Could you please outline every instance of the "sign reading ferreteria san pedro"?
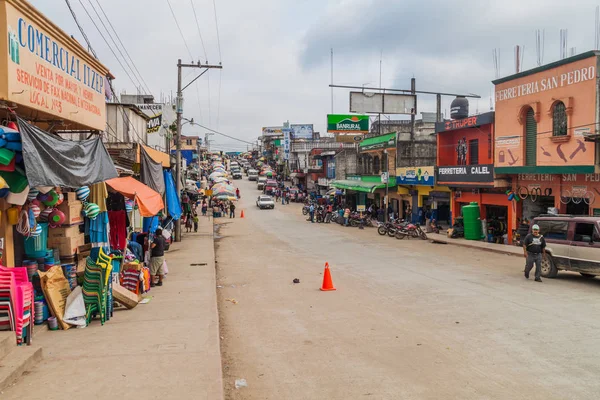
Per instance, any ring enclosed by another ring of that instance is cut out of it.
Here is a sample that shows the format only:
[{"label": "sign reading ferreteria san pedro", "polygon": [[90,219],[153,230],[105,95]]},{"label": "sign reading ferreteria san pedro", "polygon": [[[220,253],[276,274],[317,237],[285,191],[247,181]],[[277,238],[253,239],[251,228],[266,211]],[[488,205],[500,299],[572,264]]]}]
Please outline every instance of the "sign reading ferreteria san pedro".
[{"label": "sign reading ferreteria san pedro", "polygon": [[347,115],[327,114],[327,131],[333,133],[369,133],[369,115],[357,115],[349,114]]},{"label": "sign reading ferreteria san pedro", "polygon": [[5,0],[0,3],[0,15],[5,15],[7,20],[0,20],[0,34],[4,34],[4,39],[0,40],[0,71],[6,71],[4,77],[0,77],[0,98],[20,105],[23,115],[27,112],[26,108],[37,111],[42,118],[54,118],[64,120],[67,126],[93,129],[102,131],[106,128],[105,77],[109,71],[97,61],[78,43],[45,18],[26,2],[21,0]]}]

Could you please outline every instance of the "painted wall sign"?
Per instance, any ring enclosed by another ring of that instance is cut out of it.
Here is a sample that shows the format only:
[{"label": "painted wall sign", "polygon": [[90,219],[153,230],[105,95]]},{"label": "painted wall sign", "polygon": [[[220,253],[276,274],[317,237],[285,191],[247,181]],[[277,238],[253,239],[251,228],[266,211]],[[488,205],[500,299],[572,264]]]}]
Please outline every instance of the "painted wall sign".
[{"label": "painted wall sign", "polygon": [[285,128],[283,129],[282,129],[284,137],[283,141],[284,159],[285,160],[289,160],[290,155],[291,137],[292,130],[289,128]]},{"label": "painted wall sign", "polygon": [[349,115],[327,114],[327,131],[334,133],[346,133],[350,132],[355,133],[369,133],[369,115]]},{"label": "painted wall sign", "polygon": [[477,165],[438,167],[437,178],[437,184],[450,183],[459,183],[463,182],[472,183],[490,183],[494,181],[493,164],[481,164]]},{"label": "painted wall sign", "polygon": [[0,96],[18,104],[53,116],[67,121],[71,121],[89,128],[104,131],[106,127],[105,82],[106,69],[85,52],[74,40],[61,37],[62,32],[45,22],[42,16],[33,14],[36,18],[26,15],[9,2],[2,2],[6,12],[6,29],[3,41],[8,45],[6,63],[1,69],[8,76],[4,96],[0,87]]},{"label": "painted wall sign", "polygon": [[283,127],[279,126],[281,127],[263,127],[262,130],[262,136],[275,136],[282,135],[283,132],[282,131]]},{"label": "painted wall sign", "polygon": [[290,127],[294,139],[313,139],[313,125],[311,124],[291,124]]},{"label": "painted wall sign", "polygon": [[443,122],[438,122],[435,124],[436,132],[442,132],[475,127],[483,125],[490,124],[494,122],[494,112],[490,112],[478,115],[456,120],[451,120]]},{"label": "painted wall sign", "polygon": [[435,186],[435,170],[434,166],[423,166],[421,167],[404,167],[396,169],[396,180],[398,185],[412,185]]}]

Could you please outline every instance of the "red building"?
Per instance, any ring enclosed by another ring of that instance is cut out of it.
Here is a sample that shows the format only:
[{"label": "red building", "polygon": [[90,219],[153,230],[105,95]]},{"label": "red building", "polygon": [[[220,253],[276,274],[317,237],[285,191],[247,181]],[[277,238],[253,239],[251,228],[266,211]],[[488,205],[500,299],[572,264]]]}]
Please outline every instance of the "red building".
[{"label": "red building", "polygon": [[494,178],[494,111],[461,119],[442,122],[436,124],[437,141],[437,183],[451,188],[452,192],[451,205],[453,220],[461,215],[462,207],[472,202],[479,203],[481,218],[487,220],[488,225],[492,224],[496,229],[494,235],[498,238],[507,233],[509,244],[512,240],[513,220],[513,206],[506,193],[510,185],[509,181]]}]

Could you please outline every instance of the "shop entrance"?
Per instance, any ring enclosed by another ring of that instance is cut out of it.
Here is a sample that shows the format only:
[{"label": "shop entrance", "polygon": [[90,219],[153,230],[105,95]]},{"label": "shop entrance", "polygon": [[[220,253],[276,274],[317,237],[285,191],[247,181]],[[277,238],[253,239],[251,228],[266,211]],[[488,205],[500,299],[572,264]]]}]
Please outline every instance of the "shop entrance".
[{"label": "shop entrance", "polygon": [[538,196],[534,202],[531,197],[527,197],[527,198],[523,200],[523,218],[530,221],[534,218],[542,214],[547,214],[549,208],[553,208],[555,205],[555,200],[553,196]]},{"label": "shop entrance", "polygon": [[590,211],[589,205],[582,201],[580,203],[576,204],[571,201],[567,204],[566,209],[566,213],[572,215],[589,215],[589,209]]},{"label": "shop entrance", "polygon": [[485,205],[485,209],[487,225],[487,236],[488,242],[500,243],[502,244],[506,242],[505,236],[508,232],[508,207],[504,206]]}]

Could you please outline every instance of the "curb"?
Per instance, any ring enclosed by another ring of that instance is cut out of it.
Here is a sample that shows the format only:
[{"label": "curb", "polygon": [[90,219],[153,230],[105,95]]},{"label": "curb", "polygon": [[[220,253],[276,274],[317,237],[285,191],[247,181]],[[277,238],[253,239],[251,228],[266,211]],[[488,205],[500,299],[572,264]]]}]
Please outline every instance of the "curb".
[{"label": "curb", "polygon": [[457,246],[461,247],[489,252],[506,255],[518,257],[522,258],[524,254],[518,254],[511,252],[499,249],[484,247],[475,246],[458,242],[454,242],[437,239],[431,239],[430,242],[436,244],[444,244]]}]

